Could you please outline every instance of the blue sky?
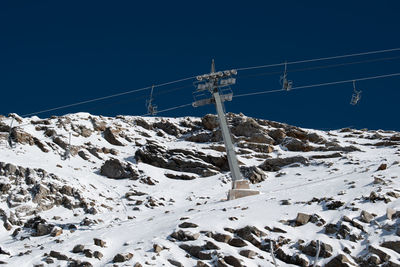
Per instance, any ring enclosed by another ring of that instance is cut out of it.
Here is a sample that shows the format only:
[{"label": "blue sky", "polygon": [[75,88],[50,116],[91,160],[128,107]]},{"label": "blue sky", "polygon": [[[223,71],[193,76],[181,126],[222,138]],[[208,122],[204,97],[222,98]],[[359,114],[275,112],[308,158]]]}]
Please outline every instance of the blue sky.
[{"label": "blue sky", "polygon": [[[400,5],[399,1],[1,1],[0,6],[0,77],[1,99],[0,114],[17,113],[24,114],[157,84],[208,72],[211,60],[215,57],[217,70],[269,64],[399,47]],[[400,130],[399,118],[400,77],[358,82],[363,98],[357,107],[349,104],[352,92],[352,83],[240,98],[226,104],[226,110],[250,116],[284,122],[308,128],[330,129],[351,126],[358,128]],[[400,72],[400,51],[384,54],[289,66],[289,76],[296,86],[328,82]],[[40,114],[44,117],[82,111],[109,116],[119,115],[141,115],[146,113],[145,102],[149,90],[62,110]],[[261,73],[282,71],[281,67],[239,72],[237,85],[232,88],[235,94],[280,89],[279,74],[253,76]],[[191,81],[181,83],[155,89],[155,103],[162,109],[190,103],[194,88]],[[197,108],[187,107],[160,114],[167,116],[203,115],[216,112],[213,106]],[[395,59],[325,69],[290,72],[299,69],[383,58]]]}]

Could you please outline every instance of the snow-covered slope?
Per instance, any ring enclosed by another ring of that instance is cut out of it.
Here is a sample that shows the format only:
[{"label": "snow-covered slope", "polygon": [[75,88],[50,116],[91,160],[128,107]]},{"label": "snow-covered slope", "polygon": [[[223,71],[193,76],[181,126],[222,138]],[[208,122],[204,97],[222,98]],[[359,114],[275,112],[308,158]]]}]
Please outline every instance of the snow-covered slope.
[{"label": "snow-covered slope", "polygon": [[[274,266],[273,256],[279,266],[312,266],[316,261],[318,266],[400,266],[400,134],[395,132],[344,129],[326,132],[300,128],[270,121],[249,118],[243,115],[228,114],[230,124],[242,172],[252,183],[251,187],[260,191],[259,195],[226,202],[227,193],[231,186],[227,163],[216,117],[210,114],[202,118],[154,118],[119,116],[112,118],[78,113],[43,120],[36,117],[22,119],[13,113],[14,125],[22,125],[11,130],[16,147],[7,147],[10,117],[0,117],[0,220],[0,261],[11,266],[110,266],[114,265],[139,266]],[[66,160],[61,159],[68,145],[69,132],[71,135],[71,158]],[[319,243],[320,251],[316,258]]]}]

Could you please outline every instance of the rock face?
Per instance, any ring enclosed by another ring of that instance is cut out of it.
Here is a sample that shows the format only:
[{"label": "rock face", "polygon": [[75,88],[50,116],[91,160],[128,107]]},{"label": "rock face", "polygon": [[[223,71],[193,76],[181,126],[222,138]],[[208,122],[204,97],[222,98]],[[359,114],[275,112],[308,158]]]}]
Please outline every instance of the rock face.
[{"label": "rock face", "polygon": [[202,154],[203,153],[189,150],[177,149],[172,149],[168,150],[161,146],[153,143],[151,143],[136,151],[135,158],[138,162],[143,162],[158,167],[177,171],[194,173],[205,177],[214,175],[219,171],[225,171],[229,170],[228,164],[226,156],[219,157]]},{"label": "rock face", "polygon": [[105,162],[101,168],[100,173],[105,176],[109,178],[117,179],[130,178],[138,178],[139,175],[136,170],[133,169],[129,164],[125,164],[121,163],[118,159],[110,159]]}]

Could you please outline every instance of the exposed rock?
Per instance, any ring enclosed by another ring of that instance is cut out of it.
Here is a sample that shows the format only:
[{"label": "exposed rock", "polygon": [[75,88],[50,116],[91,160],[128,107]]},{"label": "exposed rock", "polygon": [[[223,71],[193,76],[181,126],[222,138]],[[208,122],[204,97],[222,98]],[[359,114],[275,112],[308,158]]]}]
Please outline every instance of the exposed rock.
[{"label": "exposed rock", "polygon": [[162,251],[164,248],[164,247],[157,244],[153,244],[153,248],[154,252],[158,253]]},{"label": "exposed rock", "polygon": [[184,265],[178,261],[172,259],[168,259],[168,261],[171,265],[179,267],[184,267]]},{"label": "exposed rock", "polygon": [[171,179],[180,180],[193,180],[197,178],[194,176],[187,175],[183,174],[176,175],[171,173],[166,173],[165,176]]},{"label": "exposed rock", "polygon": [[291,137],[286,137],[282,142],[282,146],[287,148],[290,151],[300,151],[305,152],[312,151],[313,149],[313,147],[312,147],[307,143]]},{"label": "exposed rock", "polygon": [[72,251],[74,253],[79,253],[83,252],[84,248],[84,245],[79,244],[75,246],[74,247]]},{"label": "exposed rock", "polygon": [[123,145],[117,138],[115,134],[111,128],[109,127],[107,128],[106,128],[103,134],[104,135],[104,139],[110,143],[111,144],[118,146],[123,146]]},{"label": "exposed rock", "polygon": [[54,227],[51,232],[50,234],[52,237],[56,237],[62,234],[63,232],[63,230],[59,227]]},{"label": "exposed rock", "polygon": [[200,234],[198,233],[193,233],[189,231],[178,230],[178,231],[172,233],[171,236],[172,237],[180,241],[195,240],[197,240],[200,236]]},{"label": "exposed rock", "polygon": [[215,233],[217,234],[213,234],[212,237],[215,240],[219,242],[227,243],[233,238],[229,235],[220,233]]},{"label": "exposed rock", "polygon": [[265,181],[267,177],[265,173],[259,168],[255,166],[251,166],[249,167],[245,166],[241,166],[240,168],[241,174],[242,172],[243,177],[249,179],[252,184],[260,183],[261,182]]},{"label": "exposed rock", "polygon": [[51,251],[49,255],[51,255],[49,256],[55,258],[59,260],[63,260],[67,261],[70,259],[65,255],[64,255],[59,252],[55,251]]},{"label": "exposed rock", "polygon": [[127,253],[123,254],[119,253],[114,256],[113,261],[115,263],[129,261],[133,256],[133,254],[131,253]]},{"label": "exposed rock", "polygon": [[109,178],[117,179],[130,178],[138,178],[139,175],[136,170],[133,169],[129,164],[125,164],[121,163],[118,159],[108,159],[102,166],[100,172],[103,175]]},{"label": "exposed rock", "polygon": [[262,170],[267,171],[279,171],[282,167],[295,163],[300,163],[304,165],[309,165],[309,161],[305,158],[301,156],[295,156],[293,157],[283,158],[279,158],[267,159],[260,165],[259,166]]},{"label": "exposed rock", "polygon": [[177,136],[180,134],[180,131],[178,127],[174,124],[164,119],[159,122],[154,123],[153,126],[154,127],[161,129],[165,132],[170,135]]},{"label": "exposed rock", "polygon": [[92,239],[94,240],[94,245],[102,247],[106,247],[106,242],[100,239],[96,238]]},{"label": "exposed rock", "polygon": [[98,251],[94,251],[93,255],[95,259],[96,258],[99,259],[99,260],[103,258],[103,254],[102,253]]},{"label": "exposed rock", "polygon": [[268,132],[268,135],[274,139],[275,140],[275,144],[279,144],[283,141],[286,136],[286,133],[284,129],[279,128]]},{"label": "exposed rock", "polygon": [[361,221],[366,223],[370,223],[374,218],[374,216],[368,212],[364,210],[361,212],[360,219]]},{"label": "exposed rock", "polygon": [[386,210],[386,215],[389,220],[392,220],[394,216],[396,213],[397,212],[393,209],[388,207]]},{"label": "exposed rock", "polygon": [[189,222],[184,222],[180,224],[179,227],[182,228],[197,228],[198,226],[199,225]]},{"label": "exposed rock", "polygon": [[235,267],[240,267],[244,266],[239,259],[231,255],[227,256],[226,256],[223,258],[226,263]]},{"label": "exposed rock", "polygon": [[203,127],[207,130],[209,130],[211,131],[218,127],[219,125],[218,119],[216,115],[208,114],[201,119]]},{"label": "exposed rock", "polygon": [[327,267],[343,267],[354,266],[354,264],[348,260],[348,259],[345,255],[341,254],[339,254],[331,260],[324,266]]},{"label": "exposed rock", "polygon": [[303,213],[298,213],[296,218],[295,221],[297,226],[300,226],[306,224],[310,220],[311,216],[311,215]]},{"label": "exposed rock", "polygon": [[400,240],[396,240],[398,241],[387,241],[382,243],[381,246],[392,250],[395,251],[400,254]]},{"label": "exposed rock", "polygon": [[242,247],[247,246],[247,243],[241,239],[239,238],[234,237],[233,239],[232,237],[232,239],[228,241],[228,244],[235,247]]},{"label": "exposed rock", "polygon": [[257,253],[255,251],[246,249],[247,250],[242,250],[238,253],[241,255],[248,258],[253,259],[257,256]]},{"label": "exposed rock", "polygon": [[156,144],[151,143],[137,150],[135,154],[135,159],[139,162],[143,162],[153,166],[182,172],[189,172],[198,174],[204,177],[215,175],[219,171],[225,171],[229,170],[228,162],[226,156],[217,157],[193,151],[180,149],[174,149],[168,150]]},{"label": "exposed rock", "polygon": [[47,235],[51,233],[54,226],[52,225],[42,223],[38,223],[36,227],[36,231],[35,236],[40,236]]},{"label": "exposed rock", "polygon": [[378,247],[370,245],[368,248],[369,252],[373,253],[374,254],[378,255],[378,256],[382,262],[386,262],[391,258],[390,255],[389,255]]},{"label": "exposed rock", "polygon": [[378,168],[377,171],[386,170],[387,168],[387,164],[386,163],[382,163]]},{"label": "exposed rock", "polygon": [[[318,248],[317,247],[317,242],[313,240],[308,245],[304,247],[301,251],[307,255],[314,257],[316,256]],[[332,254],[333,250],[331,245],[321,242],[320,243],[320,252],[319,256],[325,258],[332,256]]]}]

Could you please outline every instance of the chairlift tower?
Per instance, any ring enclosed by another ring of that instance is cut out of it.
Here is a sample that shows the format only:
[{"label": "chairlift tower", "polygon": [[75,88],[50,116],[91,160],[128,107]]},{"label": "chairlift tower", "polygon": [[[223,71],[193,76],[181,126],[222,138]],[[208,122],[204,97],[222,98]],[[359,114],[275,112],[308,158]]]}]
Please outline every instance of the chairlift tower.
[{"label": "chairlift tower", "polygon": [[208,91],[212,94],[212,98],[198,99],[195,98],[195,102],[192,103],[193,107],[197,107],[213,103],[215,104],[219,121],[220,128],[225,146],[227,157],[232,179],[232,188],[228,194],[228,199],[231,200],[242,197],[259,194],[259,192],[254,190],[250,190],[249,184],[248,180],[244,180],[240,172],[236,155],[225,115],[223,103],[225,101],[231,101],[233,94],[229,86],[236,83],[236,78],[232,77],[238,74],[236,70],[229,70],[216,72],[214,58],[211,65],[211,73],[202,75],[196,77],[197,81],[195,84],[196,88],[194,95],[205,95],[204,92]]}]

